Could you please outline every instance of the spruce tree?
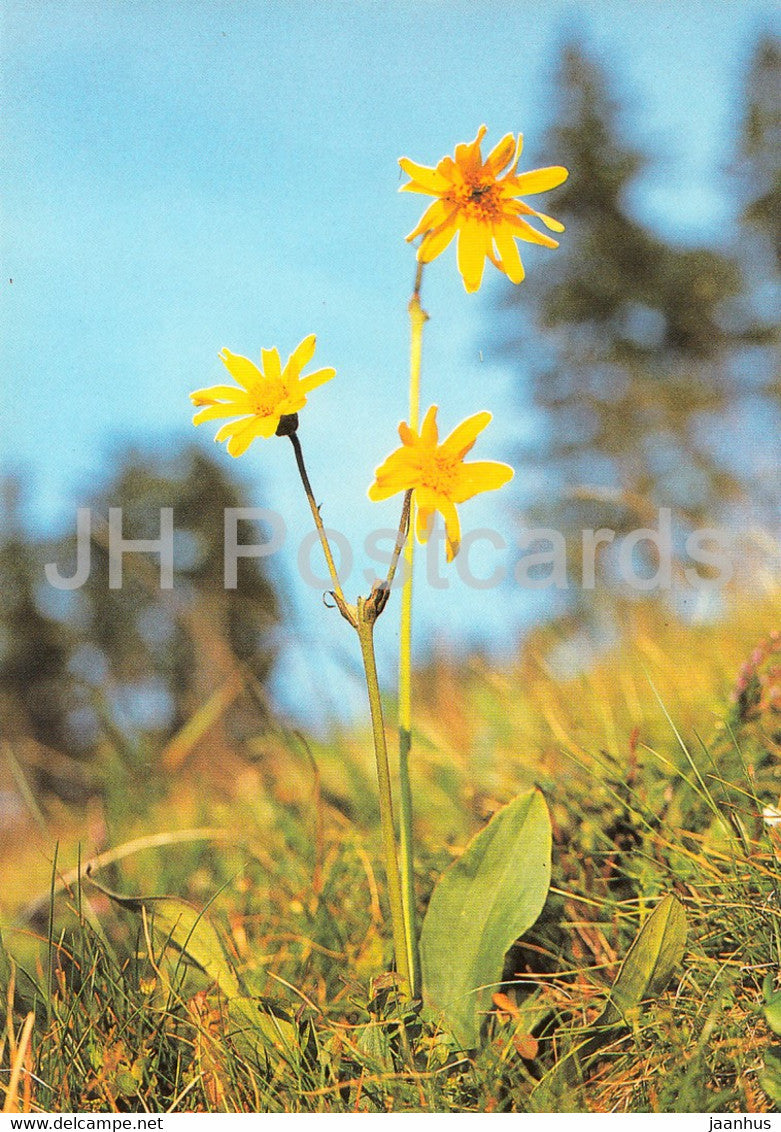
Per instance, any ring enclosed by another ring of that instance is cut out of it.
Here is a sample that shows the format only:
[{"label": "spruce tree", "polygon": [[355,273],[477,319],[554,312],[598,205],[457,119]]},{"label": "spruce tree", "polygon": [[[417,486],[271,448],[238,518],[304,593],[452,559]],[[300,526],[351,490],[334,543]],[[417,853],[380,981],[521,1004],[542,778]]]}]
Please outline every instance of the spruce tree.
[{"label": "spruce tree", "polygon": [[[726,249],[679,246],[660,237],[636,217],[630,200],[648,159],[623,140],[620,106],[603,67],[578,44],[570,43],[562,50],[556,82],[557,100],[550,130],[542,146],[543,164],[554,160],[570,169],[570,178],[551,201],[550,210],[568,226],[559,250],[530,270],[527,283],[504,294],[505,349],[518,369],[520,397],[538,425],[538,440],[517,455],[521,472],[535,487],[525,516],[529,524],[556,528],[566,536],[571,581],[580,582],[582,529],[611,528],[618,538],[637,527],[655,526],[659,507],[673,511],[676,547],[687,531],[718,520],[726,503],[743,499],[747,487],[725,453],[732,415],[748,391],[732,364],[735,350],[752,335],[737,313],[744,283],[737,258]],[[581,612],[595,600],[576,586],[568,592]]]}]

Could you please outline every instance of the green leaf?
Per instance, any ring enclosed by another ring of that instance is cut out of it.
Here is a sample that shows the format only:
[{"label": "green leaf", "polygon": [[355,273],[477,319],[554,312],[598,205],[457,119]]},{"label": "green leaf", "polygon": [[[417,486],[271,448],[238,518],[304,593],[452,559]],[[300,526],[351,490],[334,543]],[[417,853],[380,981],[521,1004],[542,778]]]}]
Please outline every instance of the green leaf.
[{"label": "green leaf", "polygon": [[5,949],[2,933],[0,931],[0,996],[4,1002],[6,1000],[8,988],[12,980],[13,969],[11,959]]},{"label": "green leaf", "polygon": [[645,1000],[656,996],[662,992],[682,960],[686,945],[687,927],[685,910],[675,896],[669,895],[658,904],[636,936],[616,978],[607,1006],[595,1024],[596,1027],[609,1027],[624,1021],[627,1013]]},{"label": "green leaf", "polygon": [[687,931],[685,910],[675,896],[669,895],[660,901],[636,936],[619,971],[605,1008],[591,1028],[592,1032],[588,1038],[562,1058],[540,1082],[534,1091],[541,1106],[566,1103],[575,1104],[572,1088],[584,1079],[590,1062],[602,1047],[614,1039],[617,1029],[627,1024],[629,1014],[643,1002],[662,992],[682,960],[685,950]]},{"label": "green leaf", "polygon": [[424,997],[429,1007],[440,1017],[460,1047],[468,1050],[479,1045],[480,1023],[501,980],[504,957],[511,944],[537,920],[545,902],[550,882],[552,834],[547,807],[540,792],[535,790],[521,794],[499,811],[468,845],[462,856],[447,870],[434,890],[421,932],[421,957]]},{"label": "green leaf", "polygon": [[761,1086],[776,1106],[781,1106],[781,1049],[777,1047],[770,1047],[765,1054],[764,1065],[759,1077],[759,1082]]},{"label": "green leaf", "polygon": [[781,990],[774,990],[774,976],[770,974],[764,979],[763,990],[765,999],[764,1012],[765,1019],[770,1029],[777,1035],[781,1035]]},{"label": "green leaf", "polygon": [[153,931],[166,945],[170,944],[216,983],[226,998],[231,999],[240,994],[239,981],[225,954],[219,936],[214,928],[205,918],[203,912],[182,899],[165,896],[133,897],[124,896],[107,889],[90,877],[91,882],[115,903],[139,915],[146,913]]},{"label": "green leaf", "polygon": [[241,1054],[266,1062],[276,1063],[281,1057],[289,1061],[291,1054],[299,1049],[298,1031],[284,1008],[267,998],[236,997],[228,1001],[228,1014],[232,1027],[230,1037]]}]

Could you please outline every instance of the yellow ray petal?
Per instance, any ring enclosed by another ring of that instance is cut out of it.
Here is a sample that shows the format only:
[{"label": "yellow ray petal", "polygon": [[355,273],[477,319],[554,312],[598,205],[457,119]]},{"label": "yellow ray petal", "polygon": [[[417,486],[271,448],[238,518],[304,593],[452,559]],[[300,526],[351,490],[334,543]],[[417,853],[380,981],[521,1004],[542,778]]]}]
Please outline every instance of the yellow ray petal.
[{"label": "yellow ray petal", "polygon": [[335,369],[326,367],[316,371],[300,379],[296,390],[303,394],[307,394],[313,389],[332,379],[336,373]]},{"label": "yellow ray petal", "polygon": [[435,228],[446,222],[455,210],[452,205],[448,205],[438,198],[426,210],[415,228],[406,238],[408,241]]},{"label": "yellow ray petal", "polygon": [[215,442],[219,443],[223,442],[241,430],[246,426],[252,424],[257,418],[253,416],[240,418],[227,423],[220,428],[215,435]]},{"label": "yellow ray petal", "polygon": [[568,178],[568,169],[558,166],[553,166],[518,174],[505,180],[504,184],[512,187],[513,195],[519,194],[530,195],[550,190],[562,184]]},{"label": "yellow ray petal", "polygon": [[[271,436],[276,429],[278,418],[272,422],[267,419],[254,419],[242,429],[237,431],[228,439],[227,448],[228,453],[234,457],[239,457],[245,452],[252,442],[260,436]],[[273,426],[269,433],[269,425]]]},{"label": "yellow ray petal", "polygon": [[426,543],[430,535],[433,524],[434,513],[433,509],[418,505],[416,515],[416,532],[419,543]]},{"label": "yellow ray petal", "polygon": [[297,387],[294,393],[280,401],[275,407],[274,412],[279,414],[279,416],[287,415],[291,415],[300,411],[307,404],[306,395]]},{"label": "yellow ray petal", "polygon": [[450,500],[442,500],[438,506],[444,518],[447,538],[446,545],[446,556],[448,562],[452,561],[459,549],[461,532],[459,516],[455,506]]},{"label": "yellow ray petal", "polygon": [[282,372],[279,351],[275,348],[270,349],[262,349],[261,353],[263,373],[266,379],[272,381],[280,381]]},{"label": "yellow ray petal", "polygon": [[506,224],[510,225],[515,235],[520,238],[528,242],[551,248],[557,248],[559,245],[557,241],[536,230],[527,222],[516,216],[508,216],[506,219]]},{"label": "yellow ray petal", "polygon": [[311,360],[315,352],[316,340],[316,336],[312,334],[304,339],[296,348],[290,356],[284,370],[285,375],[294,379],[296,378]]},{"label": "yellow ray petal", "polygon": [[407,423],[403,421],[399,423],[398,430],[400,438],[405,446],[415,446],[419,441],[419,436]]},{"label": "yellow ray petal", "polygon": [[490,231],[487,226],[469,218],[461,228],[459,232],[457,251],[457,257],[458,269],[461,275],[467,292],[474,293],[479,289],[483,274],[486,254],[487,235]]},{"label": "yellow ray petal", "polygon": [[434,448],[438,442],[438,428],[436,419],[438,408],[436,405],[432,405],[426,412],[420,431],[420,438],[424,446]]},{"label": "yellow ray petal", "polygon": [[488,424],[492,418],[492,414],[488,411],[481,411],[471,416],[459,424],[443,442],[440,448],[441,453],[461,458],[472,448],[478,435]]},{"label": "yellow ray petal", "polygon": [[450,186],[449,182],[438,169],[422,166],[405,157],[399,158],[399,164],[404,172],[411,178],[411,182],[401,187],[401,191],[408,191],[438,194],[446,191]]},{"label": "yellow ray petal", "polygon": [[544,223],[547,228],[558,233],[563,233],[565,230],[565,226],[560,222],[549,216],[540,212],[536,212],[536,216]]},{"label": "yellow ray petal", "polygon": [[516,150],[516,145],[515,136],[511,133],[507,133],[493,149],[488,156],[486,160],[485,165],[495,177],[499,174],[511,160]]},{"label": "yellow ray petal", "polygon": [[455,149],[455,162],[465,174],[476,174],[481,164],[480,148],[482,140],[487,131],[487,127],[482,124],[475,139],[470,143],[459,143]]},{"label": "yellow ray petal", "polygon": [[511,282],[518,284],[524,280],[525,272],[518,249],[512,231],[505,226],[503,226],[495,231],[494,237],[501,261],[502,270],[506,273]]},{"label": "yellow ray petal", "polygon": [[507,175],[508,178],[515,174],[522,151],[524,138],[522,133],[519,133],[516,146],[515,154],[510,168]]},{"label": "yellow ray petal", "polygon": [[[424,237],[417,254],[417,259],[423,263],[429,263],[444,251],[451,241],[458,230],[455,221],[457,213],[454,209],[449,217],[440,228],[430,232]],[[414,236],[410,235],[406,240],[410,240]]]},{"label": "yellow ray petal", "polygon": [[241,416],[250,410],[246,408],[240,408],[235,405],[225,404],[216,404],[202,409],[193,416],[193,425],[199,425],[208,421],[230,417],[236,418],[237,414]]},{"label": "yellow ray petal", "polygon": [[223,385],[217,385],[192,392],[189,396],[195,406],[221,401],[228,401],[235,402],[246,398],[247,394],[246,390],[235,386]]},{"label": "yellow ray petal", "polygon": [[262,375],[257,366],[246,357],[235,354],[225,348],[220,353],[219,357],[234,379],[247,390],[253,389],[262,379]]},{"label": "yellow ray petal", "polygon": [[452,493],[453,503],[462,503],[479,493],[499,489],[514,477],[514,469],[508,465],[497,461],[475,461],[462,466],[457,487]]}]

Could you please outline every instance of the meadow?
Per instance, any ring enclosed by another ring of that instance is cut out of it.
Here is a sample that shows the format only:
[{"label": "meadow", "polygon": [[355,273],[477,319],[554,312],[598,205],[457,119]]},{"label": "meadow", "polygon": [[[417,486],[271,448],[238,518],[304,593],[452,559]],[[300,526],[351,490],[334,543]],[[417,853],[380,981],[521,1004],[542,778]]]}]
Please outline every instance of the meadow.
[{"label": "meadow", "polygon": [[[556,630],[539,629],[511,664],[500,669],[483,659],[433,661],[415,676],[420,702],[411,769],[417,802],[415,882],[422,909],[439,874],[499,807],[521,789],[538,786],[548,803],[554,828],[551,890],[539,921],[510,949],[478,1051],[460,1051],[424,1009],[397,994],[387,925],[370,736],[358,727],[314,740],[269,718],[266,726],[236,740],[218,727],[230,696],[195,714],[168,744],[140,752],[104,745],[94,794],[81,806],[36,798],[15,766],[26,809],[2,832],[2,1029],[0,1091],[6,1111],[533,1112],[773,1111],[781,1096],[778,996],[780,832],[765,809],[778,805],[780,744],[778,594],[767,590],[739,600],[717,621],[683,625],[654,603],[638,603],[618,640],[576,675],[556,671]],[[672,893],[686,910],[686,950],[667,986],[638,1002],[610,1027],[597,1026],[630,946],[655,906]],[[120,906],[103,888],[131,897],[185,897],[196,911],[183,940],[164,901]]]}]

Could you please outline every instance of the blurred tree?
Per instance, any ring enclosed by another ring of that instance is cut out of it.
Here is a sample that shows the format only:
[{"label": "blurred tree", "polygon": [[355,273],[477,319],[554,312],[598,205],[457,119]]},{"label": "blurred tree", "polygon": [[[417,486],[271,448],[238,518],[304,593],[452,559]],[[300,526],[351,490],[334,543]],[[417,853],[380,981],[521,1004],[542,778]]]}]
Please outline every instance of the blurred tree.
[{"label": "blurred tree", "polygon": [[70,725],[71,715],[78,703],[74,680],[68,668],[73,636],[63,621],[50,615],[41,604],[39,591],[42,579],[40,554],[24,528],[20,512],[21,484],[9,476],[0,483],[3,505],[3,533],[0,539],[0,588],[4,596],[0,609],[0,736],[7,745],[5,753],[12,761],[12,767],[23,766],[29,784],[46,789],[66,787],[73,770],[62,756],[74,752]]},{"label": "blurred tree", "polygon": [[[266,718],[263,686],[274,662],[281,608],[272,576],[259,558],[239,558],[236,589],[224,588],[224,509],[247,506],[241,491],[224,470],[194,446],[171,454],[130,451],[115,457],[116,474],[87,502],[91,509],[91,571],[83,586],[70,590],[48,585],[43,565],[56,562],[61,578],[72,577],[77,567],[77,540],[74,532],[56,542],[36,541],[22,526],[16,483],[5,484],[6,520],[0,546],[0,583],[5,597],[0,610],[0,737],[7,739],[32,784],[74,798],[97,786],[101,774],[115,776],[115,758],[121,757],[128,771],[147,774],[150,758],[158,760],[162,743],[167,770],[175,770],[187,757],[208,764],[212,778],[235,773],[231,753],[238,735],[255,734]],[[124,553],[121,589],[109,588],[108,508],[120,508],[124,540],[155,540],[161,536],[161,507],[174,509],[174,589],[161,590],[158,556],[135,552]],[[238,543],[263,542],[251,523],[239,524]],[[73,755],[82,760],[100,750],[103,756],[96,765],[75,766]],[[185,737],[174,744],[167,741],[184,726]]]},{"label": "blurred tree", "polygon": [[760,254],[762,261],[767,261],[769,251],[775,258],[772,268],[777,276],[781,259],[781,40],[768,35],[761,38],[754,52],[746,82],[739,169],[743,183],[742,188],[745,205],[743,215],[744,222],[759,238],[754,250]]},{"label": "blurred tree", "polygon": [[[636,220],[630,198],[646,160],[621,139],[619,108],[602,67],[578,44],[570,43],[562,51],[556,85],[558,102],[544,147],[545,160],[567,165],[571,175],[549,206],[568,227],[560,249],[504,297],[505,348],[519,368],[522,395],[531,406],[538,434],[520,458],[529,492],[527,518],[531,524],[557,528],[566,538],[571,578],[581,578],[583,529],[606,527],[620,536],[638,527],[655,526],[659,507],[673,510],[678,537],[719,517],[726,502],[746,504],[752,475],[731,459],[734,422],[741,419],[744,402],[761,392],[734,364],[737,350],[756,339],[757,329],[740,304],[745,286],[737,257],[727,249],[684,248],[667,242]],[[595,599],[576,586],[568,594],[580,610]]]},{"label": "blurred tree", "polygon": [[[224,509],[249,506],[224,469],[193,446],[172,456],[132,450],[119,458],[117,475],[91,500],[93,535],[92,571],[79,594],[83,638],[88,644],[80,656],[82,674],[109,695],[103,700],[113,722],[123,729],[166,737],[178,728],[225,686],[260,689],[269,674],[277,649],[275,633],[281,608],[271,578],[260,558],[239,558],[236,589],[226,589],[224,582]],[[130,551],[123,556],[122,588],[109,588],[108,508],[120,508],[123,540],[155,540],[161,537],[161,508],[173,508],[174,542],[174,589],[162,590],[158,555]],[[225,712],[217,711],[207,730],[213,754],[225,745]],[[263,697],[243,696],[241,714],[235,707],[228,714],[234,721],[249,710],[256,727]],[[260,542],[252,524],[239,525],[239,543]]]},{"label": "blurred tree", "polygon": [[754,512],[777,539],[781,532],[781,387],[780,364],[781,327],[778,316],[781,298],[781,39],[767,35],[759,39],[749,65],[744,86],[741,133],[735,166],[738,198],[742,207],[738,232],[738,252],[747,282],[742,319],[754,329],[748,346],[735,358],[747,389],[755,389],[754,417],[765,421],[760,433],[771,437],[770,446],[758,444],[753,465],[756,469]]}]

